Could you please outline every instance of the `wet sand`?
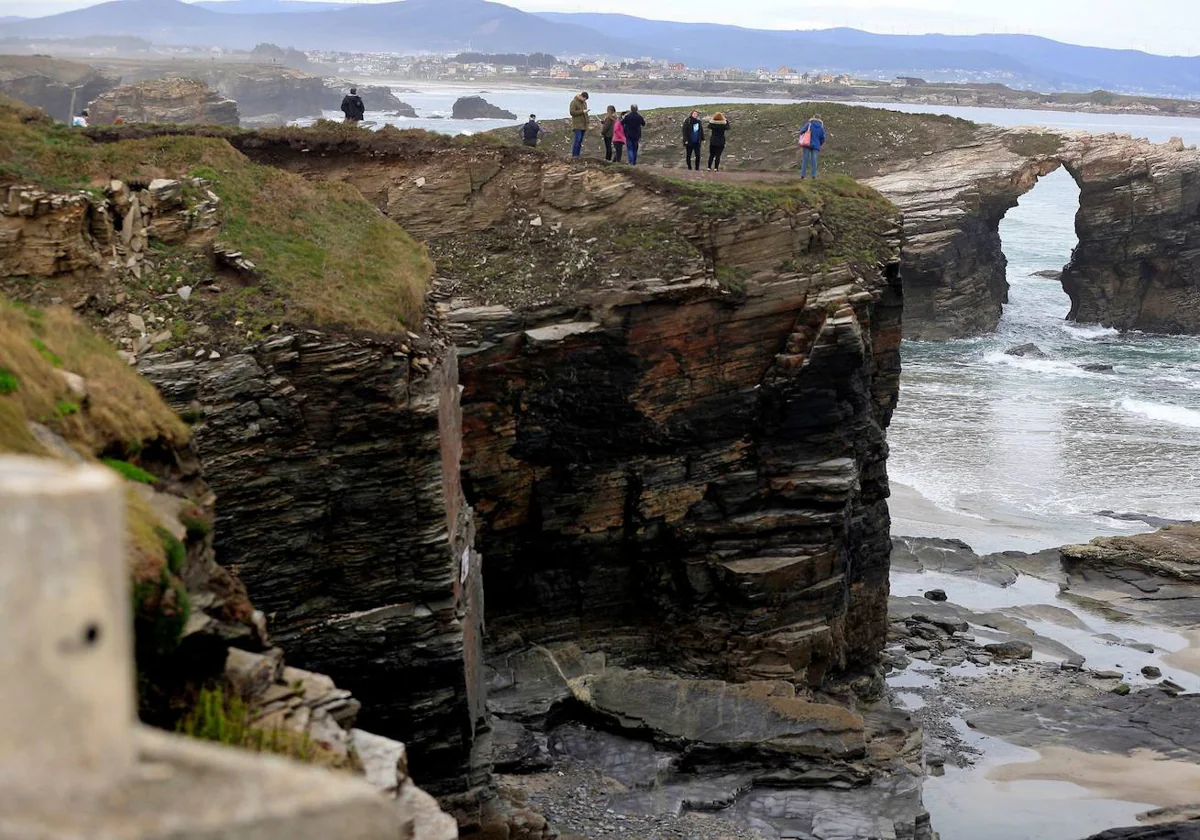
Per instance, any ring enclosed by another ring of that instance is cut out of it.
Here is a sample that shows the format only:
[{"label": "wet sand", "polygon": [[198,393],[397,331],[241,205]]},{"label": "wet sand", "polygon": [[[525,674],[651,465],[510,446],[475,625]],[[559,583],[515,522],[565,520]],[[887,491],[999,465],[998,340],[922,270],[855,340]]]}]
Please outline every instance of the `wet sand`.
[{"label": "wet sand", "polygon": [[[1188,640],[1188,646],[1164,657],[1164,662],[1172,666],[1196,675],[1200,675],[1200,627],[1187,630],[1178,631]],[[1200,790],[1195,797],[1200,801]]]},{"label": "wet sand", "polygon": [[1091,754],[1063,747],[1045,747],[1038,750],[1041,757],[1035,761],[1003,765],[990,770],[986,776],[993,781],[1008,782],[1035,780],[1070,782],[1087,788],[1102,798],[1146,803],[1160,807],[1174,807],[1195,804],[1200,798],[1200,765],[1184,761],[1172,760],[1152,751],[1138,750],[1131,755]]},{"label": "wet sand", "polygon": [[1009,550],[1031,553],[1072,543],[1085,543],[1098,536],[1123,535],[1153,530],[1149,525],[1127,522],[1106,527],[1103,519],[1084,517],[1044,520],[1011,510],[969,509],[947,510],[935,504],[912,487],[893,480],[889,502],[893,535],[936,537],[958,539],[970,545],[980,555]]}]

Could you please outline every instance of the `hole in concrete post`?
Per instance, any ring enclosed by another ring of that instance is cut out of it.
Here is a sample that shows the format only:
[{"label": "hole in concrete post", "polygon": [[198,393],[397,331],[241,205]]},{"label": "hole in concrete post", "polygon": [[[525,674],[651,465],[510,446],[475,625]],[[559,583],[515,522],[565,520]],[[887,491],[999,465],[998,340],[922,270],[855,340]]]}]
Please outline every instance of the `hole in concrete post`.
[{"label": "hole in concrete post", "polygon": [[86,625],[83,635],[84,646],[93,646],[99,641],[101,633],[101,629],[99,625],[93,622]]}]

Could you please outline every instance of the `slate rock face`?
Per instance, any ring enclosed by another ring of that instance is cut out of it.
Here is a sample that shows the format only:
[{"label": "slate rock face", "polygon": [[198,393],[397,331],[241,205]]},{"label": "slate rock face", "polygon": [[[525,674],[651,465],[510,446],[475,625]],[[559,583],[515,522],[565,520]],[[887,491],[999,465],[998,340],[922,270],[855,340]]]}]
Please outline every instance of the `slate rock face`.
[{"label": "slate rock face", "polygon": [[460,97],[452,106],[452,118],[457,119],[516,119],[516,114],[489,103],[480,96]]},{"label": "slate rock face", "polygon": [[91,101],[89,123],[97,125],[113,124],[119,119],[128,123],[222,125],[235,126],[239,124],[238,103],[222,96],[199,80],[174,78],[145,81],[115,89]]}]

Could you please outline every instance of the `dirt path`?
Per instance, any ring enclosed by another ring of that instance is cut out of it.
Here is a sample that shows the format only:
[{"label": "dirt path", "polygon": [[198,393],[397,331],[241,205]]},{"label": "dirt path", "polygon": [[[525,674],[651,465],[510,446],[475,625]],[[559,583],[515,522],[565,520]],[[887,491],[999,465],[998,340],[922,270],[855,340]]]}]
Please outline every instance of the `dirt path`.
[{"label": "dirt path", "polygon": [[690,170],[683,168],[656,166],[641,166],[637,168],[652,172],[656,175],[684,180],[736,183],[786,183],[800,180],[796,172],[730,170],[726,171]]}]

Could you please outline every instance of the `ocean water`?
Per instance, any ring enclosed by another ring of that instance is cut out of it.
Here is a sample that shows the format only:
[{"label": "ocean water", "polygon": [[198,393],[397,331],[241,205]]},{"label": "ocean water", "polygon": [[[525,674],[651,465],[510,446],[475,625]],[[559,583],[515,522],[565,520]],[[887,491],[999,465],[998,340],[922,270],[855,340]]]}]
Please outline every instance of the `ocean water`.
[{"label": "ocean water", "polygon": [[[1057,280],[1038,277],[1035,272],[1062,268],[1076,242],[1073,223],[1079,189],[1064,170],[1045,177],[1002,221],[1001,234],[1008,265],[1010,298],[997,333],[977,339],[938,343],[904,342],[901,400],[890,433],[890,475],[940,509],[995,525],[1000,534],[1008,522],[1044,523],[1044,544],[1003,545],[1001,540],[975,546],[977,550],[1030,549],[1089,539],[1097,534],[1143,528],[1097,515],[1102,510],[1152,515],[1170,519],[1200,519],[1200,485],[1195,467],[1200,463],[1200,339],[1131,333],[1065,321],[1070,302]],[[1016,357],[1004,353],[1009,347],[1034,342],[1047,358]],[[1112,372],[1086,372],[1084,364],[1112,365]],[[963,536],[951,528],[930,535]]]}]

